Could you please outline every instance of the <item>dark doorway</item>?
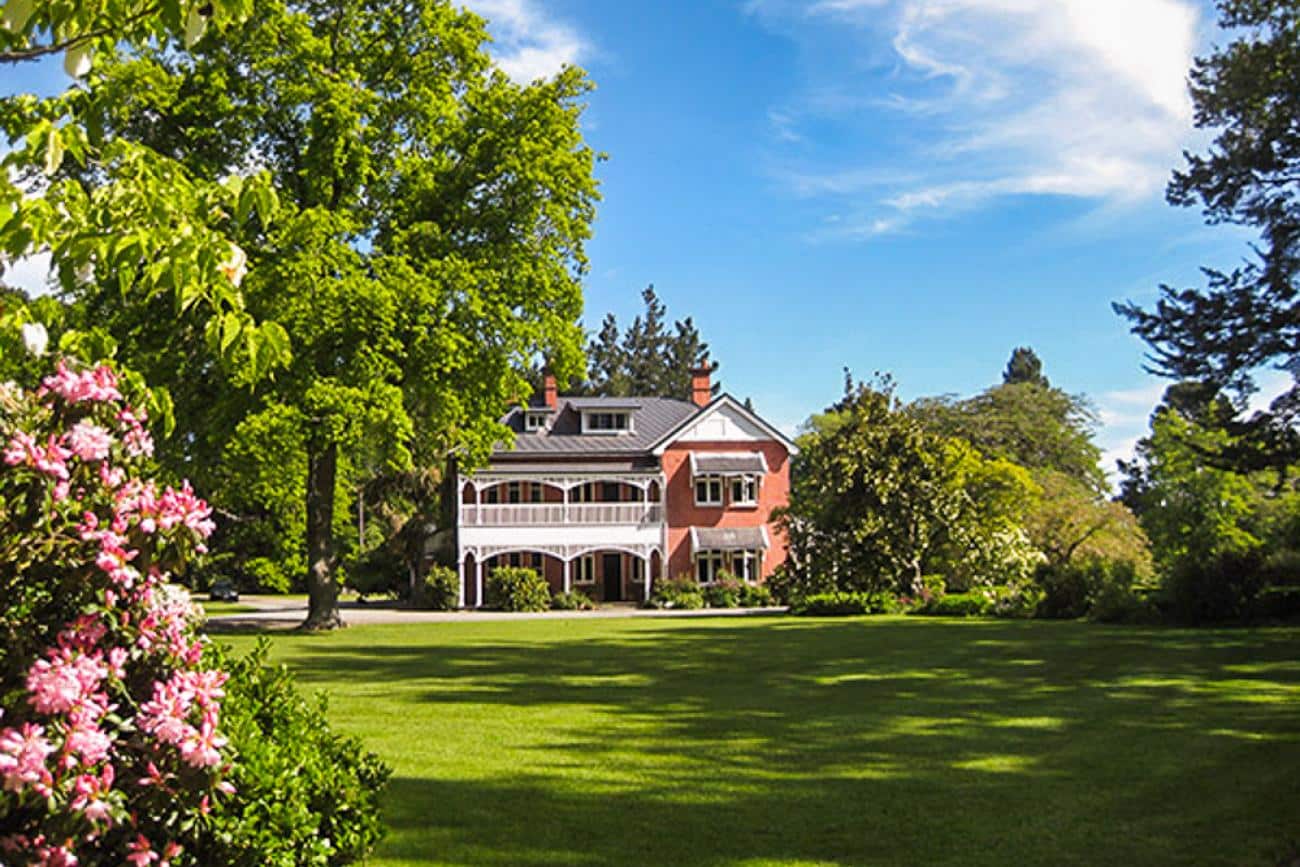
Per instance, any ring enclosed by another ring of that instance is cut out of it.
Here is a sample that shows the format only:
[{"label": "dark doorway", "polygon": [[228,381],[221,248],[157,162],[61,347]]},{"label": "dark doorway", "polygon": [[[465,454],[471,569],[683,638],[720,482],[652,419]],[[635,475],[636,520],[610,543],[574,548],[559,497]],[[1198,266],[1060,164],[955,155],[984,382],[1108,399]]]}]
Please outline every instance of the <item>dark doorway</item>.
[{"label": "dark doorway", "polygon": [[622,601],[622,554],[604,554],[602,563],[603,585],[603,600],[607,602]]}]

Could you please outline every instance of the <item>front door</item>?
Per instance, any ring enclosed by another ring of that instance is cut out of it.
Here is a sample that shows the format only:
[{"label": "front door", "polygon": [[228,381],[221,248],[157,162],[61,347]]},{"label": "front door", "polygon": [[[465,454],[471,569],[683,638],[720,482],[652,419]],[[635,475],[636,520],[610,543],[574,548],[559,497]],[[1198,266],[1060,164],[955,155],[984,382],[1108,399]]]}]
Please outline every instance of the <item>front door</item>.
[{"label": "front door", "polygon": [[621,572],[622,554],[604,554],[602,563],[603,585],[603,601],[610,602],[622,600],[622,576]]}]

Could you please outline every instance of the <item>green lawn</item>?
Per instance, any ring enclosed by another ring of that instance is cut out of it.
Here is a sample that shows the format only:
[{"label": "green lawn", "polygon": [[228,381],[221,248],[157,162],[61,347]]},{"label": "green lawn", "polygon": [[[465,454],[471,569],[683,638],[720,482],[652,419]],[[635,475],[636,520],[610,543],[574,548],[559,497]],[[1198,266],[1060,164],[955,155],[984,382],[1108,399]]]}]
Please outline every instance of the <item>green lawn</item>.
[{"label": "green lawn", "polygon": [[239,602],[211,601],[204,599],[195,599],[197,603],[208,617],[212,617],[252,612],[256,610],[253,606]]},{"label": "green lawn", "polygon": [[353,628],[330,636],[276,636],[274,654],[297,670],[304,687],[328,690],[335,724],[360,735],[396,769],[386,808],[391,830],[374,864],[570,865],[953,864],[1022,865],[1277,864],[1300,829],[1300,629],[1194,631],[1115,628],[1080,623],[719,618],[706,620],[604,619]]}]

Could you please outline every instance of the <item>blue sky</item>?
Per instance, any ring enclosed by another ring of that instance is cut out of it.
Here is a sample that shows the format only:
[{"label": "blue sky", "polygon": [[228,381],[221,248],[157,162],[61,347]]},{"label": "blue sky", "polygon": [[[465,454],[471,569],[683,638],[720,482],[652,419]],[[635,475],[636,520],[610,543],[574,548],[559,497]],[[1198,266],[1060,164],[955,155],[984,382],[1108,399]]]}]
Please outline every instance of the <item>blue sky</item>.
[{"label": "blue sky", "polygon": [[[1203,225],[1196,211],[1175,210],[1163,202],[1163,188],[1183,149],[1200,147],[1184,85],[1191,58],[1217,39],[1212,7],[1202,0],[653,0],[468,0],[490,23],[499,64],[520,81],[550,73],[566,62],[584,66],[596,85],[584,121],[589,143],[609,156],[599,167],[602,192],[586,291],[589,326],[612,310],[624,324],[640,310],[640,289],[652,282],[674,316],[692,315],[720,361],[724,387],[788,430],[839,395],[844,365],[862,378],[877,370],[893,372],[905,397],[942,393],[970,394],[996,381],[1013,346],[1032,345],[1055,384],[1091,396],[1104,418],[1099,440],[1113,457],[1129,452],[1164,384],[1142,373],[1143,347],[1109,309],[1114,300],[1151,301],[1160,283],[1193,284],[1203,263],[1229,267],[1243,256],[1248,235]],[[9,91],[58,86],[58,66],[0,69],[0,86]]]},{"label": "blue sky", "polygon": [[1192,284],[1202,263],[1229,267],[1243,256],[1248,235],[1203,225],[1196,211],[1175,210],[1163,202],[1163,189],[1183,150],[1206,142],[1193,128],[1185,81],[1191,59],[1218,39],[1211,4],[1197,0],[689,0],[648,3],[470,0],[469,5],[490,19],[501,64],[521,80],[568,61],[586,67],[596,84],[587,115],[588,140],[610,158],[600,169],[604,197],[592,245],[587,301],[591,323],[610,310],[625,322],[639,310],[639,289],[652,281],[674,315],[692,315],[714,349],[724,386],[788,429],[838,396],[846,364],[861,378],[876,370],[893,372],[905,397],[942,393],[970,394],[996,381],[1013,346],[1032,345],[1055,384],[1092,397],[1105,421],[1098,438],[1112,458],[1129,453],[1165,383],[1142,373],[1144,347],[1109,308],[1114,300],[1152,301],[1159,283]]}]

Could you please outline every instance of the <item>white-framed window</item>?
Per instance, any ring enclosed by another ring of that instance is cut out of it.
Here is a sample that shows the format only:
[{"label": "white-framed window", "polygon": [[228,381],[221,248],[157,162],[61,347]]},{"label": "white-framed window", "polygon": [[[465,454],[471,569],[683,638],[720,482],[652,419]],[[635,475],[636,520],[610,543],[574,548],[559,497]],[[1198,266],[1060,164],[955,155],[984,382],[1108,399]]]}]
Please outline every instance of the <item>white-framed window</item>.
[{"label": "white-framed window", "polygon": [[525,430],[532,432],[543,430],[546,426],[548,414],[543,412],[527,412],[525,415]]},{"label": "white-framed window", "polygon": [[732,477],[731,484],[731,504],[735,506],[756,506],[758,502],[758,481],[756,477],[751,475]]},{"label": "white-framed window", "polygon": [[738,579],[748,582],[753,582],[758,580],[761,561],[761,552],[749,550],[733,552],[731,556],[731,571]]},{"label": "white-framed window", "polygon": [[696,554],[696,578],[699,583],[704,584],[711,583],[716,579],[718,572],[724,568],[724,554],[720,551],[701,551]]},{"label": "white-framed window", "polygon": [[632,429],[630,412],[587,412],[583,417],[585,432],[608,434],[626,433]]},{"label": "white-framed window", "polygon": [[581,556],[575,563],[576,568],[574,579],[574,583],[579,584],[594,584],[596,580],[596,570],[595,555],[590,554]]},{"label": "white-framed window", "polygon": [[517,504],[521,502],[521,483],[517,481],[512,481],[507,484],[507,502],[511,504]]},{"label": "white-framed window", "polygon": [[694,479],[695,495],[695,505],[700,506],[721,506],[723,499],[723,488],[722,479],[717,476],[701,476]]},{"label": "white-framed window", "polygon": [[645,575],[645,562],[641,557],[630,556],[630,580],[634,582],[643,582]]}]

